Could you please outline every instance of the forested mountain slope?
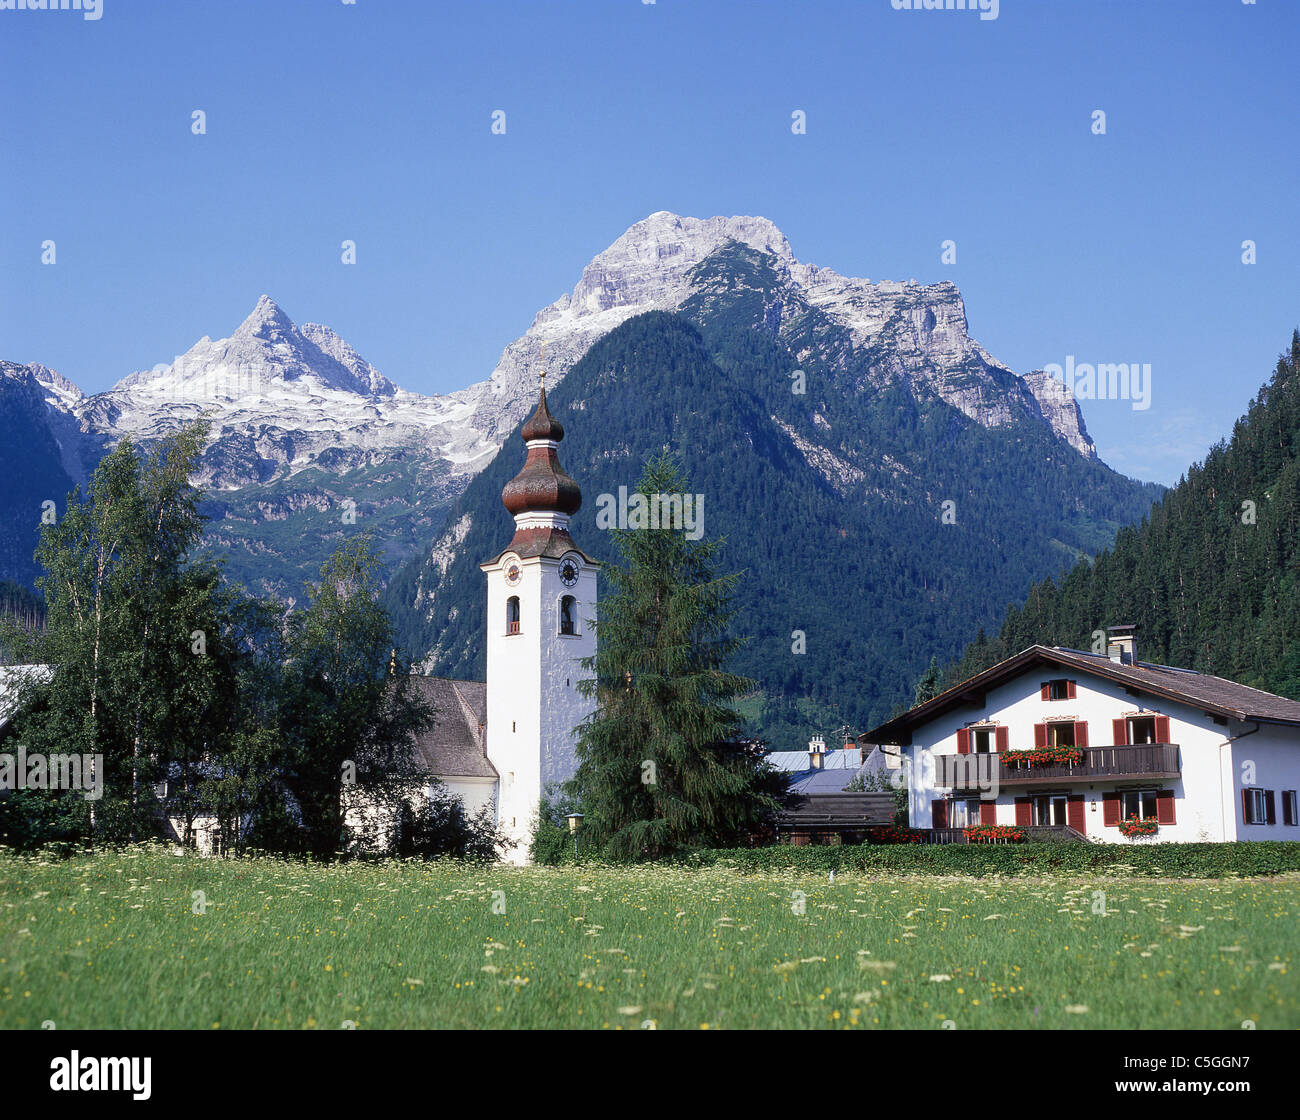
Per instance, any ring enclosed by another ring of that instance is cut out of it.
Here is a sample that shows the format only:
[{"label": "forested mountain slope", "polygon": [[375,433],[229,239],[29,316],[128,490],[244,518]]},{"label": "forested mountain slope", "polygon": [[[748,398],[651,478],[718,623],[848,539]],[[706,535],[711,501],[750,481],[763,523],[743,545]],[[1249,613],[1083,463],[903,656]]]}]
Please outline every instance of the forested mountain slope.
[{"label": "forested mountain slope", "polygon": [[1121,530],[1113,546],[1092,564],[1080,563],[1063,578],[1037,583],[1022,605],[1009,609],[995,637],[980,636],[945,676],[955,682],[1035,642],[1090,648],[1094,631],[1119,622],[1135,622],[1141,659],[1208,672],[1300,700],[1300,332],[1296,332],[1272,375],[1232,431],[1159,502],[1141,524]]},{"label": "forested mountain slope", "polygon": [[[595,522],[598,495],[634,487],[644,457],[665,447],[679,454],[704,502],[704,533],[727,538],[719,570],[744,572],[736,596],[736,629],[750,639],[735,668],[757,679],[767,699],[759,730],[803,735],[792,701],[807,695],[851,725],[867,726],[897,705],[936,650],[949,658],[1033,581],[1109,544],[1120,526],[1140,518],[1160,490],[1120,476],[1058,435],[1013,373],[980,367],[946,377],[942,387],[896,366],[898,347],[864,346],[818,309],[791,300],[770,257],[734,244],[700,264],[692,277],[698,292],[678,313],[655,312],[632,318],[595,343],[549,396],[552,411],[567,429],[560,460],[582,486],[584,501],[572,530],[582,549],[602,560],[609,553]],[[428,556],[404,566],[389,585],[388,602],[404,642],[435,674],[482,678],[484,593],[479,563],[501,551],[513,532],[499,493],[523,461],[523,444],[515,435],[464,493]],[[991,427],[944,398],[968,390],[1008,415]],[[793,391],[800,370],[805,392]],[[995,395],[1004,375],[1006,397]],[[794,651],[803,633],[806,652]]]}]

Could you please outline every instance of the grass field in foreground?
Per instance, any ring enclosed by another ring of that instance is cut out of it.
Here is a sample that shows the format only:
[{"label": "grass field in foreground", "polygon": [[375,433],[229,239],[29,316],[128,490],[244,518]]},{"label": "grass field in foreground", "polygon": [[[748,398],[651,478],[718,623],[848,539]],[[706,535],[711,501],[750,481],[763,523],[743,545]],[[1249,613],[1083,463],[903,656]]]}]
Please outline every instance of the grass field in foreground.
[{"label": "grass field in foreground", "polygon": [[1300,1027],[1300,996],[1294,964],[1300,880],[1172,882],[1146,879],[999,879],[825,877],[787,873],[744,876],[723,868],[509,868],[409,862],[318,867],[277,861],[202,860],[153,847],[56,861],[0,853],[0,1028],[201,1028],[581,1027],[672,1028],[822,1027],[895,1028],[1238,1028],[1249,1018],[1261,1029]]}]

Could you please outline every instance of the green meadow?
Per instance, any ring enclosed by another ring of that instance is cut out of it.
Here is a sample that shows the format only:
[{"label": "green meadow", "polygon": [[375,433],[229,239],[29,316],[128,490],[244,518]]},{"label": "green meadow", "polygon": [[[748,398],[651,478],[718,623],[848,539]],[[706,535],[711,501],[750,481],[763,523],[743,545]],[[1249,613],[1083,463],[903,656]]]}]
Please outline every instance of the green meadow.
[{"label": "green meadow", "polygon": [[1300,986],[1295,965],[1300,879],[1181,881],[1120,877],[985,878],[772,872],[743,875],[728,867],[530,868],[411,862],[317,866],[274,860],[208,860],[142,847],[63,860],[0,853],[0,1028],[399,1028],[562,1027],[626,1029],[847,1028],[985,1029],[1300,1027]]}]

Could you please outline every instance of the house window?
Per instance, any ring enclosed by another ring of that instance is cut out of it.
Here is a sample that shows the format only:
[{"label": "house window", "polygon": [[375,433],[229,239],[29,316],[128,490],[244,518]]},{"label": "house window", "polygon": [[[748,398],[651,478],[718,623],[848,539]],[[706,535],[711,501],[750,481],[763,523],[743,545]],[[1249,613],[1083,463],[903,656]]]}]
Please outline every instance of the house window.
[{"label": "house window", "polygon": [[1065,826],[1067,822],[1067,796],[1063,794],[1036,795],[1032,800],[1033,824],[1041,826]]},{"label": "house window", "polygon": [[1244,823],[1254,825],[1274,824],[1276,820],[1274,791],[1256,788],[1243,789],[1243,803]]},{"label": "house window", "polygon": [[1121,791],[1120,796],[1121,819],[1125,820],[1136,817],[1138,819],[1155,819],[1157,815],[1157,799],[1156,790],[1152,789]]},{"label": "house window", "polygon": [[1075,693],[1074,682],[1067,679],[1049,680],[1044,687],[1045,694],[1044,698],[1053,701],[1066,700],[1074,697]]},{"label": "house window", "polygon": [[1154,716],[1144,716],[1140,717],[1129,717],[1127,721],[1128,727],[1128,744],[1135,745],[1152,744],[1156,742],[1156,721]]},{"label": "house window", "polygon": [[1047,723],[1048,744],[1055,747],[1061,747],[1065,746],[1072,747],[1076,745],[1075,722],[1062,720]]},{"label": "house window", "polygon": [[1300,807],[1297,802],[1297,790],[1292,790],[1282,791],[1283,819],[1285,825],[1294,826],[1300,824]]},{"label": "house window", "polygon": [[948,805],[948,828],[966,828],[980,824],[980,798],[971,799],[950,799]]},{"label": "house window", "polygon": [[560,602],[560,618],[559,631],[561,635],[576,636],[577,632],[576,625],[576,602],[573,596],[565,595]]},{"label": "house window", "polygon": [[995,740],[995,731],[991,728],[972,728],[970,732],[971,753],[996,753]]},{"label": "house window", "polygon": [[506,634],[520,634],[520,599],[516,596],[512,596],[507,599],[506,606]]}]

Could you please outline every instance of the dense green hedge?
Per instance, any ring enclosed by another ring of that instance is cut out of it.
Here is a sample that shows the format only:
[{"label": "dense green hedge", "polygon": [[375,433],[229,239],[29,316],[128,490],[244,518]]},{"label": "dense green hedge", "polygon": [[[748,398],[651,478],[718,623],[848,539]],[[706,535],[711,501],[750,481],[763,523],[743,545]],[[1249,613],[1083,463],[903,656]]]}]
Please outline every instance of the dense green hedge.
[{"label": "dense green hedge", "polygon": [[682,862],[695,866],[731,866],[743,873],[763,871],[854,871],[968,875],[1030,875],[1055,872],[1092,872],[1175,878],[1211,878],[1271,875],[1300,870],[1300,842],[1270,841],[1262,842],[1162,844],[1029,843],[998,845],[900,845],[774,846],[766,848],[694,851],[682,857]]}]

